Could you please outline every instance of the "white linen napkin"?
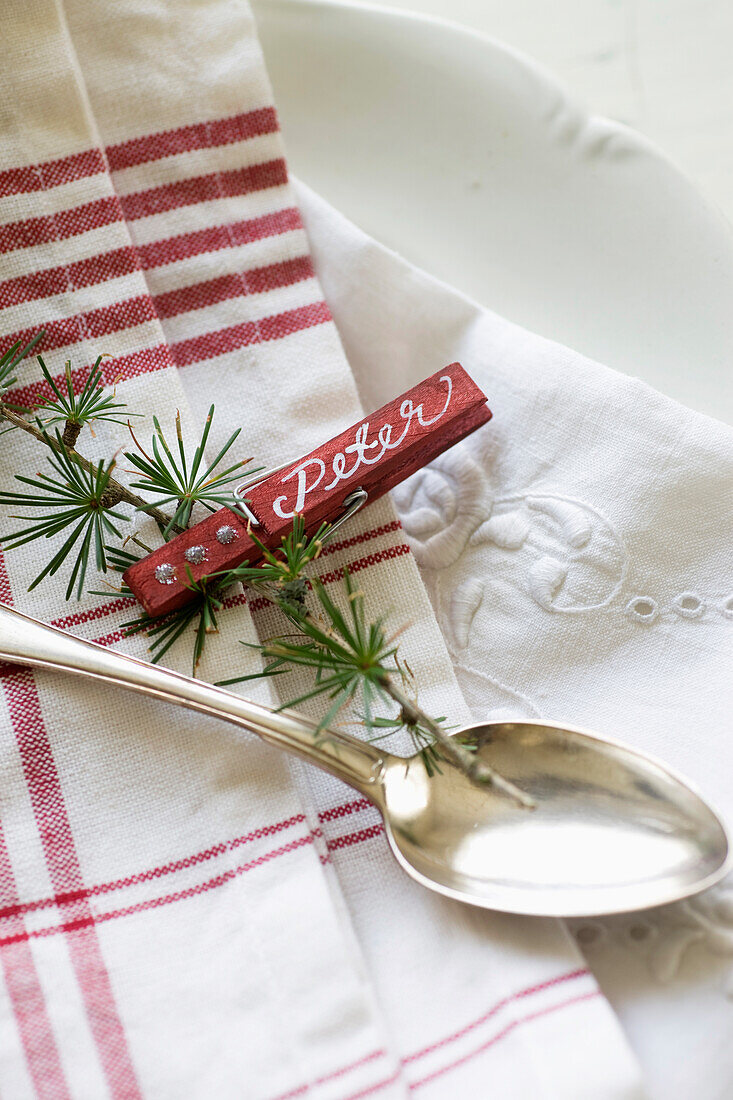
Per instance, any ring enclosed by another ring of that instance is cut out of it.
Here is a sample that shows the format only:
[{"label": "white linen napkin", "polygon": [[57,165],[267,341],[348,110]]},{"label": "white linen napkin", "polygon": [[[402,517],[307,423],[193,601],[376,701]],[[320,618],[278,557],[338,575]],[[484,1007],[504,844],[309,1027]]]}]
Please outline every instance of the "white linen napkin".
[{"label": "white linen napkin", "polygon": [[[317,1098],[478,1096],[631,1099],[639,1095],[637,1070],[616,1021],[562,925],[475,912],[431,895],[405,878],[388,855],[377,814],[353,793],[248,738],[233,738],[217,724],[65,678],[7,669],[2,676],[0,902],[0,1092],[7,1096]],[[269,90],[249,10],[237,0],[172,5],[156,0],[110,6],[95,0],[33,0],[4,7],[3,142],[0,169],[0,302],[6,340],[44,325],[46,360],[57,375],[68,356],[79,369],[109,351],[104,371],[133,410],[159,414],[168,430],[178,408],[186,428],[200,425],[212,400],[217,404],[211,452],[240,424],[247,451],[266,463],[304,452],[361,416],[356,388],[312,267],[289,185]],[[459,721],[468,715],[435,616],[390,503],[367,509],[322,560],[326,580],[336,582],[343,563],[358,572],[368,605],[411,624],[402,644],[426,705]],[[81,635],[144,656],[144,641],[121,636],[130,609],[92,596],[66,608],[53,581],[25,592],[44,559],[33,544],[3,558],[2,599]],[[272,618],[241,603],[228,611],[200,671],[211,680],[256,667],[239,642],[272,630]],[[0,449],[0,479],[8,488],[18,467],[38,468],[38,447],[15,432]],[[123,429],[99,430],[94,449],[99,456],[127,442]],[[34,394],[37,367],[24,365],[20,393]],[[187,645],[169,654],[172,667],[188,668]],[[248,684],[247,693],[271,700],[268,686]],[[435,368],[417,354],[420,377]]]},{"label": "white linen napkin", "polygon": [[[317,267],[365,406],[379,405],[395,386],[405,388],[446,358],[458,358],[491,398],[494,421],[392,493],[454,662],[459,682],[476,718],[503,710],[580,724],[654,753],[692,779],[733,825],[733,739],[729,736],[733,696],[733,430],[662,396],[643,383],[617,373],[508,322],[419,271],[369,238],[301,184],[296,188]],[[733,1020],[733,883],[694,900],[646,913],[573,925],[597,976],[627,1028],[654,1096],[668,1100],[727,1097],[733,1088],[733,1057],[729,1042]]]}]

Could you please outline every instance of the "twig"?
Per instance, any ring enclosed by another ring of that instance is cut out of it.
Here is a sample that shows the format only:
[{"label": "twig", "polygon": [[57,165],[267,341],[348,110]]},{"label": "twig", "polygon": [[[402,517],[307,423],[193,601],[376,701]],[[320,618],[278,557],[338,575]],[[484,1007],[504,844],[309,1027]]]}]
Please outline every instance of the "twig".
[{"label": "twig", "polygon": [[384,678],[380,681],[385,691],[401,709],[401,716],[407,725],[420,725],[428,730],[439,744],[444,755],[478,785],[492,787],[511,798],[524,808],[531,809],[537,805],[532,798],[489,766],[480,761],[454,737],[450,736],[440,725],[420,708],[398,688],[389,674],[385,674]]},{"label": "twig", "polygon": [[[513,800],[524,809],[533,809],[537,806],[535,800],[510,781],[501,776],[495,769],[477,759],[476,755],[470,751],[425,712],[397,686],[392,676],[386,669],[382,669],[379,679],[380,686],[400,708],[402,720],[406,725],[426,729],[440,746],[442,754],[478,786],[491,787]],[[291,613],[289,617],[297,624],[299,618],[303,621],[308,621],[337,638],[335,632],[324,623],[318,621],[306,607],[304,594],[296,603],[298,610],[295,617]],[[275,586],[265,584],[257,587],[288,614],[288,608],[282,603],[282,596],[275,595]]]},{"label": "twig", "polygon": [[[65,453],[74,463],[87,472],[94,472],[97,466],[71,447],[65,447],[21,415],[0,402],[0,415],[16,427],[57,453]],[[172,523],[171,517],[130,490],[115,479],[110,478],[107,491],[110,496],[109,505],[113,507],[116,503],[124,502],[154,519],[160,525],[177,534],[184,529]]]}]

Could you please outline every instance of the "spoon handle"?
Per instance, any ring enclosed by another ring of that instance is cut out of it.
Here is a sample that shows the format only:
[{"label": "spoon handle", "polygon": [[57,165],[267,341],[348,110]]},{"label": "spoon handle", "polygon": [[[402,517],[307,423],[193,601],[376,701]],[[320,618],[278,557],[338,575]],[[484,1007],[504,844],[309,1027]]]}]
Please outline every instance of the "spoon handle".
[{"label": "spoon handle", "polygon": [[113,684],[229,722],[256,734],[265,741],[305,759],[340,778],[379,804],[381,791],[381,773],[387,754],[347,734],[327,729],[318,730],[317,725],[294,711],[274,711],[226,690],[75,637],[23,614],[0,603],[0,658],[10,662],[72,673]]}]

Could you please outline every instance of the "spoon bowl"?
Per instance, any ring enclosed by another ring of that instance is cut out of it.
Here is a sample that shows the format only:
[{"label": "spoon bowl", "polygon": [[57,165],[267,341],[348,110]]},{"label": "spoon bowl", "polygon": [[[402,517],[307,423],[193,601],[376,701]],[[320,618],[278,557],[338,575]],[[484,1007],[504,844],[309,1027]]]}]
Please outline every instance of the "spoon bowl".
[{"label": "spoon bowl", "polygon": [[474,725],[460,731],[462,739],[471,738],[482,761],[534,798],[537,807],[529,812],[501,794],[480,789],[456,768],[442,766],[441,773],[429,777],[420,757],[387,763],[384,778],[386,835],[398,862],[417,880],[453,898],[492,909],[530,915],[585,916],[629,911],[679,900],[717,882],[725,872],[730,848],[723,825],[699,795],[661,763],[619,744],[573,728],[535,721]]},{"label": "spoon bowl", "polygon": [[72,636],[0,604],[0,659],[100,680],[232,723],[336,775],[374,802],[382,813],[392,851],[403,868],[422,885],[456,899],[487,908],[530,915],[583,916],[626,911],[664,904],[693,894],[717,882],[726,871],[729,844],[723,826],[700,796],[661,763],[617,743],[572,728],[534,721],[480,724],[459,730],[463,740],[471,739],[481,760],[535,801],[530,810],[495,790],[480,785],[447,761],[429,775],[422,756],[400,757],[336,730],[323,730],[295,711],[274,711],[230,692]]}]

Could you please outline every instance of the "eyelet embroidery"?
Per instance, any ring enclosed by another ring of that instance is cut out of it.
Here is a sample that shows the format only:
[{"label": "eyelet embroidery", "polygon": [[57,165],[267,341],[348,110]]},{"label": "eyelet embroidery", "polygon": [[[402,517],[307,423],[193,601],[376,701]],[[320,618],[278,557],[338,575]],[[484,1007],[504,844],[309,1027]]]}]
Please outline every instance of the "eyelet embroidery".
[{"label": "eyelet embroidery", "polygon": [[695,592],[682,592],[672,601],[672,608],[678,615],[684,618],[693,619],[700,618],[703,614],[705,610],[705,603]]},{"label": "eyelet embroidery", "polygon": [[657,602],[650,597],[644,596],[637,596],[628,602],[625,608],[625,612],[629,618],[639,623],[648,624],[652,623],[657,617],[659,610]]},{"label": "eyelet embroidery", "polygon": [[575,938],[581,947],[589,947],[597,943],[607,935],[607,930],[601,921],[592,921],[586,920],[574,929]]},{"label": "eyelet embroidery", "polygon": [[[707,891],[696,898],[687,900],[640,915],[628,917],[610,917],[590,922],[586,920],[570,921],[570,927],[578,943],[592,957],[595,952],[618,948],[635,950],[644,957],[651,974],[661,984],[668,984],[678,976],[689,950],[695,945],[714,956],[733,959],[733,884],[726,883]],[[724,976],[724,992],[733,999],[733,965]]]}]

